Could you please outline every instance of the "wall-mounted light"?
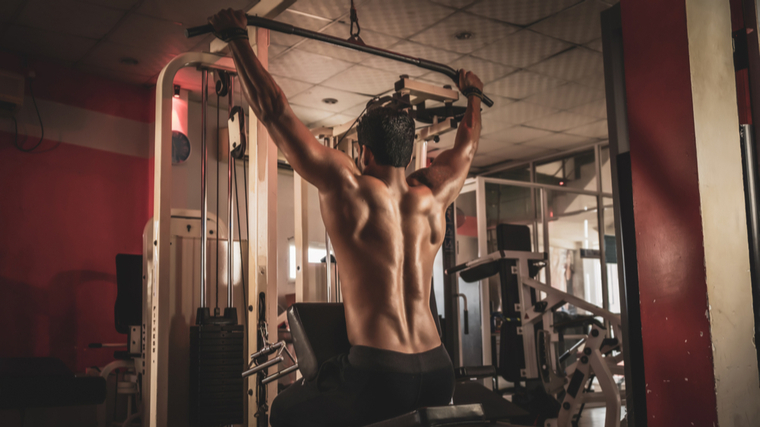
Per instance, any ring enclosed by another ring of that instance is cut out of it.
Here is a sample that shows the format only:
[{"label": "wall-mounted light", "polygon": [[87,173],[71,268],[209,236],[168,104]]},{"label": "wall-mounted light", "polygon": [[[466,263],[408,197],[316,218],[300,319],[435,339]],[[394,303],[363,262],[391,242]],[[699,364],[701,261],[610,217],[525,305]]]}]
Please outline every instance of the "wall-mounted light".
[{"label": "wall-mounted light", "polygon": [[180,93],[181,87],[178,85],[174,85],[174,98],[180,98]]}]

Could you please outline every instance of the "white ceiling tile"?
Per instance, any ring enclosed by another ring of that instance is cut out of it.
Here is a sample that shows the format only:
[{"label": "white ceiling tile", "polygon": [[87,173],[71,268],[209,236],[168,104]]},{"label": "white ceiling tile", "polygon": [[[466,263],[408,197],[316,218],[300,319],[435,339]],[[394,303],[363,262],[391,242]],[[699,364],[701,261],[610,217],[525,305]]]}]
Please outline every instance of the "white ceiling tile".
[{"label": "white ceiling tile", "polygon": [[364,110],[366,107],[366,102],[364,102],[355,105],[342,111],[341,110],[341,114],[347,115],[355,118],[359,116]]},{"label": "white ceiling tile", "polygon": [[289,48],[287,47],[274,44],[270,44],[268,47],[268,53],[270,62],[271,61],[286,50]]},{"label": "white ceiling tile", "polygon": [[292,110],[296,115],[304,124],[309,125],[316,122],[324,119],[333,115],[333,113],[321,110],[313,109],[296,105],[291,105]]},{"label": "white ceiling tile", "polygon": [[589,103],[580,105],[569,110],[568,111],[573,113],[590,116],[602,119],[606,119],[607,115],[606,103],[606,99],[600,99]]},{"label": "white ceiling tile", "polygon": [[[329,19],[336,19],[350,12],[350,2],[343,0],[298,0],[288,9],[290,9],[318,16]],[[355,0],[354,3],[358,10],[366,0]]]},{"label": "white ceiling tile", "polygon": [[[439,48],[462,53],[469,53],[504,38],[515,32],[520,28],[464,12],[456,12],[433,26],[413,36],[410,40]],[[471,37],[460,40],[455,36],[463,32],[471,33]]]},{"label": "white ceiling tile", "polygon": [[96,40],[83,37],[38,29],[17,25],[10,25],[5,28],[5,33],[0,42],[0,47],[6,50],[25,53],[38,57],[44,57],[61,60],[67,62],[74,62],[82,58],[95,44]]},{"label": "white ceiling tile", "polygon": [[607,120],[601,120],[593,123],[588,124],[575,128],[566,131],[566,133],[591,138],[596,138],[603,139],[608,137],[608,125]]},{"label": "white ceiling tile", "polygon": [[497,132],[487,132],[483,134],[491,139],[495,139],[510,144],[516,144],[531,140],[548,136],[553,134],[553,132],[522,126],[516,126],[500,130]]},{"label": "white ceiling tile", "polygon": [[575,80],[576,83],[596,89],[604,91],[606,89],[605,84],[605,79],[603,74],[599,74],[595,75],[590,75],[586,77],[579,79]]},{"label": "white ceiling tile", "polygon": [[530,121],[524,124],[531,127],[557,132],[558,132],[588,124],[597,120],[597,118],[565,112],[558,112],[558,113]]},{"label": "white ceiling tile", "polygon": [[590,49],[595,50],[599,52],[603,52],[603,47],[602,40],[603,39],[599,38],[586,43],[584,46]]},{"label": "white ceiling tile", "polygon": [[276,82],[280,87],[288,99],[295,96],[300,93],[312,87],[312,84],[299,81],[280,76],[273,76]]},{"label": "white ceiling tile", "polygon": [[357,118],[352,116],[340,114],[336,114],[310,124],[310,128],[327,127],[332,127],[341,125],[347,123],[352,123]]},{"label": "white ceiling tile", "polygon": [[497,162],[495,157],[487,153],[485,154],[477,154],[475,155],[471,164],[472,166],[477,168],[489,166]]},{"label": "white ceiling tile", "polygon": [[490,135],[508,128],[513,125],[520,124],[555,113],[557,110],[533,104],[529,104],[524,102],[514,102],[505,106],[491,110],[482,115],[482,122],[483,134]]},{"label": "white ceiling tile", "polygon": [[[423,58],[430,61],[446,64],[450,63],[463,55],[446,51],[421,44],[403,40],[387,48],[388,50],[417,58]],[[414,77],[418,77],[428,73],[428,70],[413,65],[400,62],[376,56],[373,56],[362,61],[362,65],[384,70],[392,72],[398,75],[405,74]]]},{"label": "white ceiling tile", "polygon": [[548,136],[528,141],[522,145],[538,148],[553,149],[567,149],[582,145],[586,143],[591,143],[592,141],[588,138],[575,135],[571,135],[563,133],[559,133]]},{"label": "white ceiling tile", "polygon": [[467,11],[483,16],[523,26],[533,23],[548,16],[559,12],[580,2],[582,0],[544,0],[540,1],[534,0],[483,0],[468,8]]},{"label": "white ceiling tile", "polygon": [[577,44],[583,44],[597,38],[601,37],[601,20],[600,15],[601,11],[606,10],[610,6],[597,0],[585,0],[585,1],[533,25],[530,28],[535,31]]},{"label": "white ceiling tile", "polygon": [[124,11],[109,8],[90,4],[86,4],[71,0],[57,0],[53,1],[39,0],[30,0],[26,5],[15,22],[19,24],[35,28],[96,39],[101,38],[117,24],[124,14]]},{"label": "white ceiling tile", "polygon": [[[107,41],[101,41],[81,60],[81,64],[97,66],[122,72],[133,72],[141,74],[154,75],[158,74],[169,61],[174,58],[175,54],[142,49],[127,46]],[[136,65],[125,64],[120,61],[126,57],[136,59],[139,63]]]},{"label": "white ceiling tile", "polygon": [[390,72],[362,66],[363,65],[356,65],[334,76],[322,83],[322,85],[347,91],[373,96],[378,95],[393,89],[395,83],[398,79],[398,75]]},{"label": "white ceiling tile", "polygon": [[527,67],[572,46],[565,42],[555,39],[527,30],[522,30],[508,36],[502,40],[487,46],[472,53],[472,55],[478,57],[507,65],[518,67]]},{"label": "white ceiling tile", "polygon": [[[446,65],[448,65],[457,70],[462,69],[474,72],[481,80],[485,84],[513,72],[515,68],[493,62],[470,56],[464,56]],[[435,72],[431,72],[423,76],[424,79],[442,84],[455,84],[448,76]]]},{"label": "white ceiling tile", "polygon": [[413,0],[376,0],[364,4],[356,8],[362,29],[366,28],[399,38],[406,38],[417,32],[434,24],[454,12],[455,10],[425,1]]},{"label": "white ceiling tile", "polygon": [[123,21],[108,36],[109,41],[136,48],[156,51],[160,50],[177,54],[189,51],[197,45],[199,40],[195,38],[188,39],[184,35],[184,28],[176,23],[157,18],[133,13],[127,15]]},{"label": "white ceiling tile", "polygon": [[591,102],[605,97],[604,91],[594,89],[571,82],[562,86],[537,94],[525,99],[525,102],[558,109],[568,109]]},{"label": "white ceiling tile", "polygon": [[[317,31],[326,26],[326,25],[330,23],[323,20],[313,18],[300,14],[288,12],[287,10],[274,18],[274,20],[312,31]],[[301,41],[305,40],[303,37],[271,31],[270,34],[270,42],[276,44],[289,47]]]},{"label": "white ceiling tile", "polygon": [[[309,40],[298,46],[298,49],[327,56],[349,62],[356,63],[360,63],[374,57],[372,55],[346,48],[314,40]],[[362,29],[360,36],[367,45],[380,48],[385,48],[399,41],[397,38],[376,32]],[[336,22],[325,29],[322,33],[328,35],[344,39],[348,39],[350,34],[350,30],[349,26],[341,22]]]},{"label": "white ceiling tile", "polygon": [[486,154],[495,151],[500,150],[512,144],[500,139],[480,138],[478,145],[476,156],[478,154]]},{"label": "white ceiling tile", "polygon": [[523,145],[512,145],[487,154],[492,158],[492,161],[485,165],[493,165],[499,163],[503,163],[507,161],[518,160],[540,157],[558,152],[555,150],[538,147],[534,147],[522,144]]},{"label": "white ceiling tile", "polygon": [[202,0],[160,0],[156,1],[142,1],[135,12],[139,13],[181,23],[186,27],[192,27],[206,24],[209,17],[217,13],[223,8],[231,8],[234,10],[249,10],[251,6],[257,2],[249,0],[226,0],[222,3],[216,1]]},{"label": "white ceiling tile", "polygon": [[598,75],[604,72],[602,55],[595,51],[581,47],[580,46],[552,57],[530,67],[530,70],[556,78],[568,80],[577,80],[590,75]]},{"label": "white ceiling tile", "polygon": [[[335,112],[339,112],[343,111],[349,106],[353,106],[362,103],[368,102],[371,98],[366,96],[359,95],[354,93],[342,91],[334,88],[329,88],[322,86],[315,86],[289,99],[290,103],[312,108]],[[323,103],[322,99],[331,98],[338,101],[334,104]]]},{"label": "white ceiling tile", "polygon": [[542,92],[565,83],[563,81],[546,76],[527,71],[521,70],[489,84],[483,88],[486,93],[492,93],[511,98],[522,99],[539,92]]},{"label": "white ceiling tile", "polygon": [[287,77],[306,82],[313,83],[319,83],[340,72],[350,67],[351,64],[343,61],[311,53],[298,50],[292,50],[272,60],[269,65],[269,71],[274,75]]}]

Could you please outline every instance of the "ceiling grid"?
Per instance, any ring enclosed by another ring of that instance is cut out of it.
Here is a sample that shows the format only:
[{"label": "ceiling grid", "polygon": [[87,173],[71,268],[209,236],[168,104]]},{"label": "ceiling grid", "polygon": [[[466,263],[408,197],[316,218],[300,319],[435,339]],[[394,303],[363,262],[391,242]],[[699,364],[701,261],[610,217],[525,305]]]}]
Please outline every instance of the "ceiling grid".
[{"label": "ceiling grid", "polygon": [[[551,153],[607,139],[600,18],[599,13],[615,2],[608,0],[355,0],[363,40],[370,45],[467,69],[479,74],[485,85],[484,92],[496,100],[495,107],[483,111],[483,136],[475,167]],[[8,0],[0,8],[0,48],[59,60],[76,67],[130,83],[153,84],[162,67],[177,53],[207,49],[211,36],[187,40],[182,33],[186,27],[197,25],[223,7],[250,9],[257,0]],[[390,91],[401,73],[432,84],[454,84],[446,77],[429,71],[323,43],[272,32],[270,50],[270,69],[301,119],[310,126],[330,126],[354,120],[370,98]],[[349,0],[298,0],[275,20],[342,38],[349,37]],[[444,135],[431,151],[453,145],[453,133]],[[124,64],[124,57],[137,59],[137,65]]]}]

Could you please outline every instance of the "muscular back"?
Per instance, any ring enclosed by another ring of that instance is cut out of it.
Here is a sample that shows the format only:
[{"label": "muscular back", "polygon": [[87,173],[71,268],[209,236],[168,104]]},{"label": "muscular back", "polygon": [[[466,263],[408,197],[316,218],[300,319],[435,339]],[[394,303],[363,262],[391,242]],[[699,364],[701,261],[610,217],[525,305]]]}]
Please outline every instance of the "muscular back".
[{"label": "muscular back", "polygon": [[[319,190],[322,215],[335,249],[342,287],[350,343],[415,354],[441,345],[429,306],[433,258],[442,243],[444,230],[444,210],[455,198],[463,184],[477,148],[480,131],[480,99],[472,93],[468,96],[468,107],[458,126],[454,147],[439,154],[431,166],[416,172],[406,179],[401,168],[394,169],[388,166],[374,168],[376,175],[360,173],[354,161],[344,154],[320,144],[294,113],[281,89],[255,56],[247,40],[239,39],[229,42],[246,97],[255,115],[266,127],[269,134],[295,171]],[[227,16],[216,15],[212,20],[217,32],[234,25],[245,29],[246,19],[242,11],[231,15]],[[482,90],[483,84],[473,73],[459,70],[459,89],[474,88]],[[385,173],[385,181],[377,178]]]},{"label": "muscular back", "polygon": [[388,187],[382,180],[369,176],[357,176],[355,185],[320,195],[321,213],[335,250],[341,282],[341,289],[345,307],[349,339],[352,345],[362,345],[408,353],[416,353],[433,349],[441,344],[429,305],[433,260],[443,241],[445,208],[434,196],[431,189],[412,179],[405,185]]}]

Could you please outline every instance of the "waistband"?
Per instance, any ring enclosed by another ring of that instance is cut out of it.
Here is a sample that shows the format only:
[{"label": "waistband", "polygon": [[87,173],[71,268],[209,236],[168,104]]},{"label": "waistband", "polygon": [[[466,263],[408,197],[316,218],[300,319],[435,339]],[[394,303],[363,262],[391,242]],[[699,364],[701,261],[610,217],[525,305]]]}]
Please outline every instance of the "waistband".
[{"label": "waistband", "polygon": [[437,371],[442,369],[453,370],[453,366],[448,354],[442,344],[439,347],[420,353],[409,354],[366,346],[352,346],[349,351],[348,358],[350,364],[357,368],[371,370],[376,370],[389,372],[408,373],[416,373]]}]

